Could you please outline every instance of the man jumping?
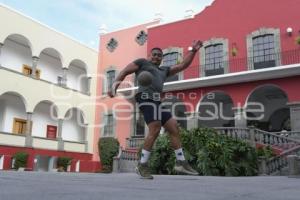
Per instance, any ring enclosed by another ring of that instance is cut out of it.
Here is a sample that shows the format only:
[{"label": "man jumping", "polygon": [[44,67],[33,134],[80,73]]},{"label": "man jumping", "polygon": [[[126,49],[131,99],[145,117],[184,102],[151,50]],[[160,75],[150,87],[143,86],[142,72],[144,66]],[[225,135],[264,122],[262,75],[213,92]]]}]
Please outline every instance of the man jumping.
[{"label": "man jumping", "polygon": [[152,147],[160,132],[162,125],[170,136],[171,143],[176,155],[175,171],[186,174],[193,175],[198,175],[198,172],[191,167],[185,159],[180,139],[179,130],[177,126],[177,121],[172,117],[171,113],[161,108],[161,98],[164,83],[167,77],[171,76],[186,69],[192,62],[197,52],[202,46],[202,42],[198,40],[193,42],[191,47],[189,47],[189,51],[181,63],[175,65],[170,67],[160,67],[163,57],[163,53],[161,49],[156,47],[151,50],[151,54],[149,59],[140,58],[127,65],[119,74],[112,85],[114,86],[108,91],[108,95],[112,98],[115,96],[117,89],[126,76],[135,72],[136,78],[142,71],[149,71],[152,75],[152,81],[150,85],[146,86],[138,85],[138,91],[135,97],[137,103],[140,110],[144,116],[145,121],[149,129],[149,132],[145,138],[140,160],[136,168],[137,173],[143,178],[148,179],[153,179],[148,164],[148,159],[149,159]]}]

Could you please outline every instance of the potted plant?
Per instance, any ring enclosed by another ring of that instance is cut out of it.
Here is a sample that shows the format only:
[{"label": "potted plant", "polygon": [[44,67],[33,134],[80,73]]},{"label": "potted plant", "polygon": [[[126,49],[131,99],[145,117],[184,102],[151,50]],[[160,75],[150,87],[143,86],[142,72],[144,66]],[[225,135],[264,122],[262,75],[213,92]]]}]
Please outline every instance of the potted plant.
[{"label": "potted plant", "polygon": [[20,168],[26,168],[27,165],[28,155],[29,157],[28,153],[24,152],[18,152],[14,154],[13,159],[15,160],[14,164],[13,168],[14,166],[14,169],[18,170]]},{"label": "potted plant", "polygon": [[300,45],[300,35],[298,36],[297,36],[295,40],[298,45]]},{"label": "potted plant", "polygon": [[68,167],[71,163],[72,158],[66,157],[59,157],[57,160],[57,166],[58,172],[66,172]]}]

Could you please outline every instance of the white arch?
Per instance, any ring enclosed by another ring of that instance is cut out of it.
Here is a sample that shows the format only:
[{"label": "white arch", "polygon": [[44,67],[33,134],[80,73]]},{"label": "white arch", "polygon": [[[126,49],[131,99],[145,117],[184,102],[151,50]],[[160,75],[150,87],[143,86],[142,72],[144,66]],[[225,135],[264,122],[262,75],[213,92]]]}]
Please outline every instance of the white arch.
[{"label": "white arch", "polygon": [[72,141],[81,142],[85,140],[85,136],[86,126],[84,114],[80,109],[76,108],[73,107],[67,111],[64,117],[64,119],[62,129],[62,136],[63,140],[67,140]]},{"label": "white arch", "polygon": [[66,58],[65,62],[66,68],[69,68],[72,63],[77,62],[76,66],[82,67],[81,66],[85,69],[87,75],[90,76],[92,75],[93,69],[90,68],[93,67],[89,61],[90,60],[84,59],[84,57],[77,56],[71,55],[70,54],[68,58]]},{"label": "white arch", "polygon": [[86,74],[88,71],[87,67],[88,68],[86,63],[83,61],[79,59],[74,59],[69,63],[68,68],[70,67],[72,63],[77,63],[75,65],[79,67],[81,67],[85,70]]},{"label": "white arch", "polygon": [[25,65],[31,67],[33,62],[32,58],[33,56],[32,45],[28,38],[22,35],[18,34],[12,34],[8,36],[7,36],[5,40],[4,41],[4,46],[2,47],[1,58],[1,64],[5,67],[21,73],[23,72],[23,68]]},{"label": "white arch", "polygon": [[64,62],[62,54],[57,50],[55,48],[51,47],[47,47],[43,49],[42,49],[39,54],[39,58],[43,52],[48,50],[53,51],[54,54],[57,54],[61,64],[62,69],[64,67],[63,62],[64,64],[63,60]]},{"label": "white arch", "polygon": [[233,104],[233,100],[230,95],[225,92],[226,91],[218,90],[212,90],[214,91],[210,91],[206,93],[202,96],[201,97],[196,106],[196,110],[194,111],[198,112],[201,105],[201,103],[207,95],[211,93],[215,93],[224,94],[224,95],[229,97]]},{"label": "white arch", "polygon": [[70,111],[71,112],[73,110],[78,111],[80,113],[83,120],[83,123],[86,124],[87,124],[86,115],[85,114],[80,108],[76,107],[72,107],[70,108],[65,112],[63,116],[64,116],[64,120],[66,118]]},{"label": "white arch", "polygon": [[28,45],[31,51],[31,55],[33,55],[33,46],[30,40],[28,39],[29,37],[22,35],[24,34],[16,33],[9,33],[5,38],[2,43],[4,44],[6,40],[12,37],[19,37],[19,39],[21,39],[25,41],[26,41],[26,42]]},{"label": "white arch", "polygon": [[0,93],[0,97],[7,94],[10,95],[8,94],[14,95],[20,98],[24,106],[25,110],[25,112],[28,112],[27,108],[28,110],[28,104],[26,100],[23,95],[22,96],[19,92],[13,91],[7,91],[5,92],[1,94]]},{"label": "white arch", "polygon": [[53,101],[49,100],[42,100],[40,101],[33,106],[33,112],[35,112],[36,108],[40,105],[38,104],[45,103],[50,104],[52,110],[50,110],[50,114],[51,112],[55,112],[56,113],[56,117],[60,116],[59,115],[59,111],[58,107]]},{"label": "white arch", "polygon": [[264,88],[271,87],[276,88],[286,96],[288,102],[289,100],[289,98],[286,92],[282,89],[281,88],[281,87],[275,84],[266,84],[258,86],[251,91],[248,95],[245,102],[244,107],[245,108],[246,108],[248,103],[249,99],[254,93],[255,92],[259,90]]}]

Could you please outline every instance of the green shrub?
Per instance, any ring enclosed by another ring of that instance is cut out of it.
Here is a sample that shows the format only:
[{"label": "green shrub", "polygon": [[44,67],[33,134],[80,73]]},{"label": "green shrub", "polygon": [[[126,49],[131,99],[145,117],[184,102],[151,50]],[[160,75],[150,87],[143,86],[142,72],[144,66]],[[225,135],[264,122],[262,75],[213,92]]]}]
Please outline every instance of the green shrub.
[{"label": "green shrub", "polygon": [[68,157],[58,157],[57,162],[57,166],[60,170],[62,167],[64,171],[68,171],[67,170],[68,167],[71,163],[72,158]]},{"label": "green shrub", "polygon": [[24,152],[17,152],[17,153],[13,155],[13,159],[15,160],[13,168],[15,169],[24,168],[27,166],[28,153]]},{"label": "green shrub", "polygon": [[173,168],[175,164],[175,157],[174,150],[171,148],[169,136],[165,134],[158,137],[153,147],[153,152],[152,150],[151,156],[149,160],[149,165],[152,171],[152,173],[157,174],[174,174]]},{"label": "green shrub", "polygon": [[102,164],[103,172],[111,172],[112,170],[113,161],[113,157],[117,155],[119,150],[119,143],[117,139],[110,137],[106,137],[104,138],[100,138],[98,144],[99,153],[100,159]]},{"label": "green shrub", "polygon": [[[255,149],[251,147],[248,143],[230,138],[223,135],[219,135],[214,129],[203,128],[200,128],[189,131],[181,130],[181,138],[182,144],[186,158],[189,162],[199,173],[203,175],[226,176],[246,176],[257,175],[257,157]],[[170,141],[168,136],[164,134],[159,137],[154,145],[149,164],[154,173],[159,174],[174,174],[173,168],[175,163],[175,156],[173,151],[170,146]]]},{"label": "green shrub", "polygon": [[256,153],[257,151],[257,156],[260,157],[264,157],[268,159],[269,159],[275,156],[275,154],[272,149],[271,146],[268,145],[268,146],[261,147],[257,148]]}]

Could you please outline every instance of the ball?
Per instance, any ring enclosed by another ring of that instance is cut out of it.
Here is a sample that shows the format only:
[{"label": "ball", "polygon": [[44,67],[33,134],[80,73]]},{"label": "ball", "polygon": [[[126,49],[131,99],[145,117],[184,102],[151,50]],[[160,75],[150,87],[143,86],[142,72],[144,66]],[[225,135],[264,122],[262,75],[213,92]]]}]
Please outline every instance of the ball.
[{"label": "ball", "polygon": [[147,71],[144,71],[140,73],[137,78],[138,84],[142,86],[147,86],[151,85],[153,77],[151,73]]}]

